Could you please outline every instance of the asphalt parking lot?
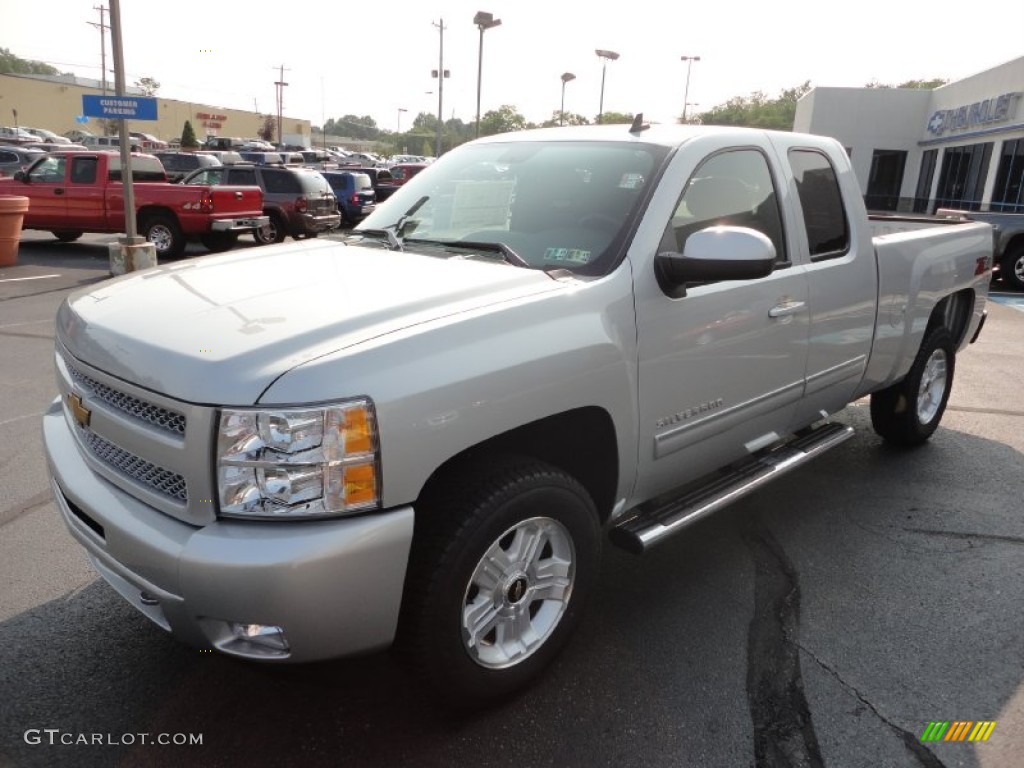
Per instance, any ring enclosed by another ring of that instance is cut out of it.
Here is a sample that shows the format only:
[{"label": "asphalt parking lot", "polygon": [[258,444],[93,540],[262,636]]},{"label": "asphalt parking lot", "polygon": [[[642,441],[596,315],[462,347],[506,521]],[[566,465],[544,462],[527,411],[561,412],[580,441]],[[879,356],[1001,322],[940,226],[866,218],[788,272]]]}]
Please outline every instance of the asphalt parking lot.
[{"label": "asphalt parking lot", "polygon": [[[186,648],[161,633],[96,576],[61,524],[49,495],[39,420],[55,393],[52,365],[53,313],[70,290],[107,279],[106,236],[87,236],[72,245],[28,233],[17,266],[0,269],[0,715],[0,766],[516,766],[780,766],[1012,768],[1024,753],[1024,407],[1024,295],[1000,291],[980,341],[958,357],[953,396],[941,427],[928,445],[911,453],[887,449],[872,432],[866,406],[855,403],[837,417],[858,429],[854,439],[640,558],[607,547],[600,585],[575,639],[536,686],[493,709],[463,714],[440,710],[431,694],[415,688],[388,654],[300,667],[259,666]],[[921,742],[929,721],[995,721],[985,743]]]}]

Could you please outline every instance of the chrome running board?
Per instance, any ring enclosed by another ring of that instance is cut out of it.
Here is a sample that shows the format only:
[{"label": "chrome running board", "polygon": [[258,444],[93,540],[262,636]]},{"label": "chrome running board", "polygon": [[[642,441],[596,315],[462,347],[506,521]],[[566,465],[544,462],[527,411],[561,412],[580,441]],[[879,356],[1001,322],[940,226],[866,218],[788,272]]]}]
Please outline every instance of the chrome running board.
[{"label": "chrome running board", "polygon": [[617,524],[610,530],[609,535],[613,543],[635,554],[642,554],[653,546],[707,515],[745,496],[772,480],[846,441],[855,434],[853,428],[845,425],[828,423],[814,429],[808,433],[777,446],[735,467],[724,476],[717,476],[710,482],[653,508],[639,507],[636,514]]}]

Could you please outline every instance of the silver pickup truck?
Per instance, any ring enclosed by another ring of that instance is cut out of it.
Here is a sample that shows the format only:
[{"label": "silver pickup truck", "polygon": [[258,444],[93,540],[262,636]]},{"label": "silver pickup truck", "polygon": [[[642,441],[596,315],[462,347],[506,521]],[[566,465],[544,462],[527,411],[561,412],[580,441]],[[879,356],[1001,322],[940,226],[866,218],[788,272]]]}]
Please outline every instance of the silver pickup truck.
[{"label": "silver pickup truck", "polygon": [[955,357],[981,330],[993,264],[990,226],[971,222],[885,222],[886,235],[874,236],[846,155],[838,142],[822,137],[739,129],[643,125],[538,130],[482,139],[454,150],[418,175],[347,236],[179,262],[125,276],[71,295],[59,310],[55,360],[59,394],[43,421],[55,496],[66,526],[113,588],[156,624],[194,645],[268,663],[318,660],[395,645],[436,690],[458,702],[489,700],[524,685],[564,646],[596,581],[604,539],[640,553],[708,514],[849,438],[852,429],[829,417],[868,394],[876,432],[896,445],[919,445],[937,429],[952,386]]}]

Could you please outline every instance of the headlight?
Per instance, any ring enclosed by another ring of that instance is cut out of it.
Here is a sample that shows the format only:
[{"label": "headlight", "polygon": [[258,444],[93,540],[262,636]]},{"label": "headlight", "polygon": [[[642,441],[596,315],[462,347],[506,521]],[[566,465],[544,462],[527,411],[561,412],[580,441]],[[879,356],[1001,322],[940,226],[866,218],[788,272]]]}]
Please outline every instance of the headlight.
[{"label": "headlight", "polygon": [[218,492],[220,514],[231,517],[288,519],[325,517],[376,509],[380,504],[379,457],[376,423],[372,403],[367,400],[356,400],[325,407],[272,409],[225,409],[221,411],[217,445]]}]

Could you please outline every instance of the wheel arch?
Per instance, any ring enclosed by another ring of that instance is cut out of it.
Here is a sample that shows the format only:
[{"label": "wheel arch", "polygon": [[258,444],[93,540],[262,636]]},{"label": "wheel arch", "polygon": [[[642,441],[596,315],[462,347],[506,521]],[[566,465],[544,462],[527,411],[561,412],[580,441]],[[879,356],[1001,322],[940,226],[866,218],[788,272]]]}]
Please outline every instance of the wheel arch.
[{"label": "wheel arch", "polygon": [[973,290],[968,288],[953,293],[945,297],[936,304],[931,313],[925,332],[922,337],[922,344],[932,330],[936,328],[943,327],[949,331],[954,341],[955,347],[959,350],[965,342],[975,303],[975,295]]},{"label": "wheel arch", "polygon": [[180,227],[181,223],[179,218],[172,208],[161,205],[149,204],[138,208],[136,216],[137,226],[141,227],[146,220],[154,216],[168,216]]},{"label": "wheel arch", "polygon": [[419,499],[427,498],[434,488],[444,485],[470,465],[478,465],[489,457],[508,455],[528,456],[548,463],[566,472],[584,486],[596,506],[601,524],[607,521],[612,511],[619,475],[618,443],[613,421],[608,411],[596,406],[588,406],[552,415],[502,433],[465,449],[447,460],[431,473],[420,492]]}]

